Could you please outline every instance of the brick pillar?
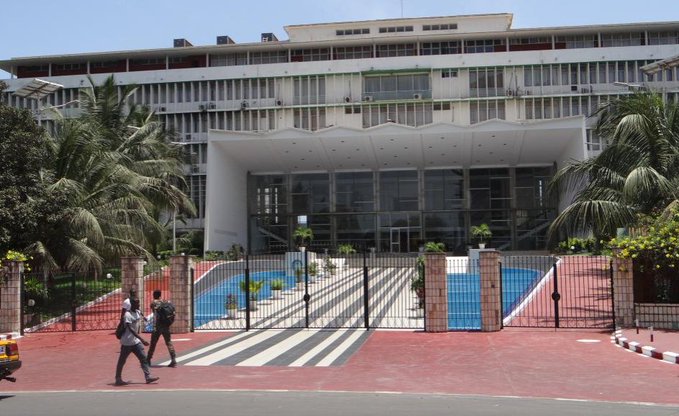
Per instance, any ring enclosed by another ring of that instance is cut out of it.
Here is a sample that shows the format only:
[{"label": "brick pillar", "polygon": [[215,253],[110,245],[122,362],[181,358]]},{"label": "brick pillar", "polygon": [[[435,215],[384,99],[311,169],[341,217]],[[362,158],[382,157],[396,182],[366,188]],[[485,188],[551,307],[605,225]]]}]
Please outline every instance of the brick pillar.
[{"label": "brick pillar", "polygon": [[171,300],[175,306],[176,311],[175,320],[171,328],[171,333],[183,333],[190,332],[192,328],[191,322],[193,318],[192,301],[192,289],[191,291],[192,281],[191,271],[193,268],[193,256],[178,255],[170,257],[170,286]]},{"label": "brick pillar", "polygon": [[499,252],[494,250],[480,251],[479,256],[480,284],[481,288],[481,332],[487,332],[498,331],[502,328],[501,297],[501,277],[499,267]]},{"label": "brick pillar", "polygon": [[19,334],[21,330],[21,321],[22,317],[21,302],[21,275],[23,271],[23,262],[11,261],[6,261],[0,271],[0,333],[4,333],[9,332]]},{"label": "brick pillar", "polygon": [[446,260],[444,253],[425,253],[425,323],[425,332],[448,332],[448,304],[447,283]]},{"label": "brick pillar", "polygon": [[633,260],[616,257],[614,251],[613,264],[613,286],[616,326],[621,327],[630,327],[634,326],[634,307],[633,284]]},{"label": "brick pillar", "polygon": [[130,288],[136,288],[140,301],[140,311],[145,314],[146,313],[144,291],[144,283],[143,279],[144,273],[144,259],[141,257],[121,257],[121,286],[123,299],[126,299],[129,295]]}]

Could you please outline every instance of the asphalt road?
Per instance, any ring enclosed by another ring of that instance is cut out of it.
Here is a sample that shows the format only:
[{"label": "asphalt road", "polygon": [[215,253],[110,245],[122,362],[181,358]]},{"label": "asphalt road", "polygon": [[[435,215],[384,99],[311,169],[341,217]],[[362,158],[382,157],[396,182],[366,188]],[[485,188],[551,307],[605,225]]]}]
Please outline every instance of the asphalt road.
[{"label": "asphalt road", "polygon": [[0,408],[2,415],[15,416],[63,415],[74,416],[118,416],[122,415],[165,416],[236,415],[240,416],[259,415],[294,416],[317,415],[329,416],[386,415],[392,416],[439,415],[491,416],[496,415],[549,416],[568,415],[609,416],[642,415],[649,416],[679,414],[679,407],[672,406],[549,399],[536,399],[505,397],[443,395],[362,393],[290,392],[207,391],[158,391],[35,393],[15,393],[5,394],[0,391]]}]

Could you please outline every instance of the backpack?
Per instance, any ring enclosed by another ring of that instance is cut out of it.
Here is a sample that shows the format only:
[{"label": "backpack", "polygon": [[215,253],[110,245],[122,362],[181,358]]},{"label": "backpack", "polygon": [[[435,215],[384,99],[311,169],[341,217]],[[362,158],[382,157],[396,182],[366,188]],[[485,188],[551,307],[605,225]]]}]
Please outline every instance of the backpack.
[{"label": "backpack", "polygon": [[156,309],[154,316],[156,320],[159,324],[169,326],[174,322],[175,318],[175,308],[173,304],[169,301],[163,300]]},{"label": "backpack", "polygon": [[126,329],[124,319],[120,319],[120,320],[116,328],[115,333],[116,338],[120,340],[122,337]]}]

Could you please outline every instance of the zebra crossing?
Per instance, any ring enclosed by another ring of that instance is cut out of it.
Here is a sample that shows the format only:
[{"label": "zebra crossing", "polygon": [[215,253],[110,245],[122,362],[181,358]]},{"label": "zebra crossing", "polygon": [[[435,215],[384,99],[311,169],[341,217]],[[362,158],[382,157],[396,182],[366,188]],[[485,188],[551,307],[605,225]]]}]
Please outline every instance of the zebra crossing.
[{"label": "zebra crossing", "polygon": [[[334,330],[318,329],[299,329],[291,328],[286,330],[270,329],[239,332],[225,339],[177,357],[177,362],[182,365],[191,366],[210,366],[214,365],[254,367],[263,366],[316,367],[342,366],[366,341],[372,332],[358,329],[338,329]],[[166,366],[169,361],[161,364]]]}]

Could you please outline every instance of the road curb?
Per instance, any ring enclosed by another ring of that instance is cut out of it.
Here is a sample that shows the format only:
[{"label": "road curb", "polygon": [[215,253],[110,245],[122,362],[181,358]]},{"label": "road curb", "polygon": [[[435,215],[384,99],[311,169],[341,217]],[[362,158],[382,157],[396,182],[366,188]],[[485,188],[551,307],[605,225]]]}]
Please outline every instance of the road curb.
[{"label": "road curb", "polygon": [[623,334],[621,330],[617,330],[614,334],[615,343],[624,348],[649,357],[669,362],[673,364],[679,364],[679,354],[674,352],[668,351],[662,352],[651,346],[643,346],[638,342],[628,340]]}]

